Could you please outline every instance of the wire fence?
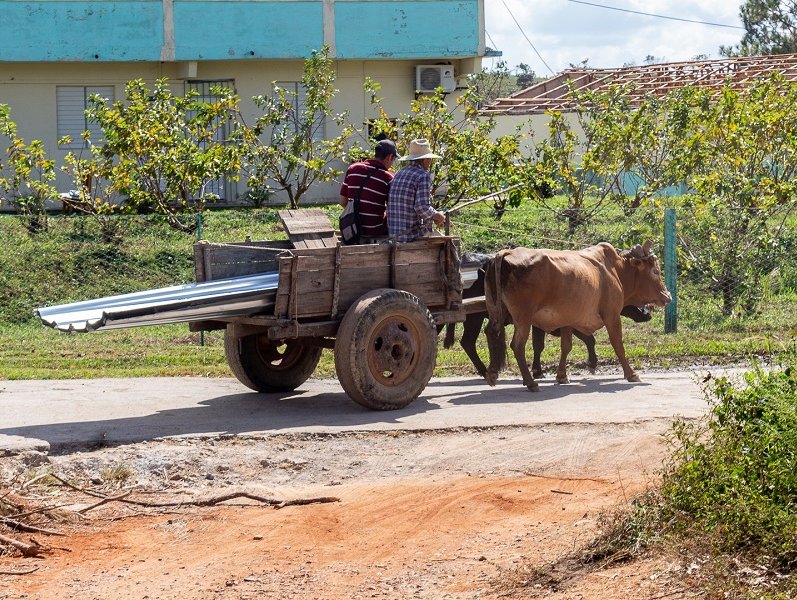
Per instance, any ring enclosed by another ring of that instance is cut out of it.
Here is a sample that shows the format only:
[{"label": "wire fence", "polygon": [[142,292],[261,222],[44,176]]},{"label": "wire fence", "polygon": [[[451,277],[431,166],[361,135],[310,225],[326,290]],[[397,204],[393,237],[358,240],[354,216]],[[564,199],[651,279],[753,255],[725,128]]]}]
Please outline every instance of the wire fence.
[{"label": "wire fence", "polygon": [[[114,216],[117,236],[111,239],[103,234],[103,225],[88,216],[49,216],[45,230],[29,234],[20,215],[0,215],[2,255],[0,262],[0,325],[35,323],[34,308],[186,283],[194,280],[192,245],[200,238],[220,242],[285,238],[275,208],[207,211],[192,235],[171,230],[163,218],[150,215]],[[764,223],[749,231],[749,237],[718,228],[723,224],[687,208],[677,209],[677,271],[678,327],[695,332],[747,331],[756,335],[775,335],[792,340],[797,332],[797,228]],[[490,207],[484,206],[460,214],[452,222],[452,234],[461,238],[464,251],[493,252],[503,247],[517,246],[579,249],[606,239],[619,248],[628,248],[647,239],[654,240],[656,253],[663,256],[663,209],[651,208],[627,214],[613,212],[575,225],[572,217],[539,206],[507,209],[498,217]],[[334,220],[339,208],[332,206],[325,208]]]}]

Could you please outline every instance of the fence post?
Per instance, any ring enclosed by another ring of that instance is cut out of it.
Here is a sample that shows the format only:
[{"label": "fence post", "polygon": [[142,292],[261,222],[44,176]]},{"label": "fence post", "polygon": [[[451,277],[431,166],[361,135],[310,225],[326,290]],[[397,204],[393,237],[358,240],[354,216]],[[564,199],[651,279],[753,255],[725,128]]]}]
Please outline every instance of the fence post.
[{"label": "fence post", "polygon": [[[197,241],[201,241],[203,237],[203,218],[201,212],[196,212],[196,233]],[[200,334],[200,346],[205,346],[205,331],[201,329]]]},{"label": "fence post", "polygon": [[675,208],[666,208],[664,218],[664,274],[665,284],[672,296],[672,301],[665,307],[664,322],[664,329],[665,333],[674,333],[677,329],[677,268],[676,245],[676,212]]}]

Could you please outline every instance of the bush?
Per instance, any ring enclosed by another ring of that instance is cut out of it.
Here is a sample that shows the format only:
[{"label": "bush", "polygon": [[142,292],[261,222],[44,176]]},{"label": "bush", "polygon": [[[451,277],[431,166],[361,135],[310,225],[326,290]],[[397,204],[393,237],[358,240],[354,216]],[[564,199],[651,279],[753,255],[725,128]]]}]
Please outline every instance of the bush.
[{"label": "bush", "polygon": [[672,454],[663,468],[661,483],[633,501],[627,509],[604,518],[602,535],[583,551],[584,560],[604,562],[628,558],[653,545],[665,543],[674,545],[685,564],[692,565],[686,572],[692,587],[701,587],[709,598],[755,598],[759,600],[777,600],[796,597],[797,582],[791,577],[797,569],[797,407],[797,353],[793,348],[781,357],[782,364],[770,370],[756,364],[739,382],[726,377],[705,379],[704,389],[712,404],[708,417],[696,423],[677,421],[671,431]]},{"label": "bush", "polygon": [[794,402],[797,395],[797,361],[794,354],[789,354],[785,368],[769,371],[758,367],[745,375],[745,385],[736,387],[729,378],[710,379],[705,385],[717,399],[706,423],[694,426],[680,421],[673,430],[674,452],[663,477],[662,498],[668,508],[665,518],[671,519],[678,530],[706,534],[716,551],[730,553],[740,552],[769,557],[778,568],[797,567],[797,407]]}]

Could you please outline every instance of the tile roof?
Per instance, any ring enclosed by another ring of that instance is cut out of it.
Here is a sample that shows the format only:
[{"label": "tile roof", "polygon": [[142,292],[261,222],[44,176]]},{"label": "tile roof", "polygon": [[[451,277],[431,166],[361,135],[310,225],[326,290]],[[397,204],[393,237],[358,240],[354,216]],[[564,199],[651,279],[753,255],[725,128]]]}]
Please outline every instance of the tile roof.
[{"label": "tile roof", "polygon": [[673,90],[689,85],[718,89],[727,83],[738,88],[777,71],[790,80],[797,80],[797,54],[776,55],[679,62],[609,69],[598,69],[584,68],[570,69],[505,98],[501,98],[481,110],[485,115],[506,114],[538,114],[550,110],[568,111],[574,109],[576,104],[569,94],[569,84],[576,89],[606,90],[613,85],[630,85],[630,104],[639,104],[643,99],[653,96],[663,96]]}]

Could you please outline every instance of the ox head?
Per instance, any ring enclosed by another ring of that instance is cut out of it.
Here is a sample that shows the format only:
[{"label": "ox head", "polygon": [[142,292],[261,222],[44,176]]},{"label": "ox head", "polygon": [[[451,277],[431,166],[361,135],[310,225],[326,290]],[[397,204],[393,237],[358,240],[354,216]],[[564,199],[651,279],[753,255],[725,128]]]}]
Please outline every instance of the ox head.
[{"label": "ox head", "polygon": [[664,306],[672,300],[671,294],[664,285],[657,257],[651,251],[653,244],[651,240],[647,240],[643,245],[635,245],[632,249],[621,253],[627,269],[633,273],[633,278],[624,283],[625,303],[637,306],[647,305]]}]

